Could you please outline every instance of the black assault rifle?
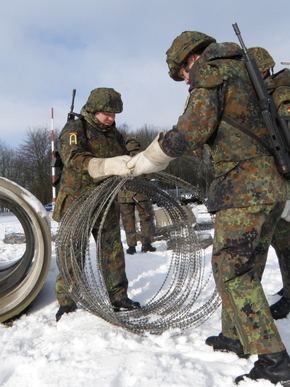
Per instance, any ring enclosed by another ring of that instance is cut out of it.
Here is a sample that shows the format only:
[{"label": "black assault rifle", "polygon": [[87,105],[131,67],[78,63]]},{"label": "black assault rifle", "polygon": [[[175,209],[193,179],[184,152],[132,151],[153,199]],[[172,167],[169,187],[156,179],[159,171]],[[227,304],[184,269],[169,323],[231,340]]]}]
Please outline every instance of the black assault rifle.
[{"label": "black assault rifle", "polygon": [[[53,183],[52,183],[55,188],[58,184],[59,184],[62,172],[63,167],[63,163],[60,156],[58,151],[56,149],[53,153],[53,159],[52,157],[51,167],[55,168],[55,177]],[[72,99],[70,111],[68,114],[67,118],[67,122],[71,121],[75,119],[75,117],[81,117],[81,115],[73,112],[74,108],[74,102],[76,93],[76,89],[73,89],[72,95]]]},{"label": "black assault rifle", "polygon": [[261,74],[255,61],[256,60],[250,58],[248,51],[244,43],[237,23],[233,23],[233,28],[239,40],[243,53],[246,68],[248,72],[259,101],[264,121],[270,135],[271,140],[276,163],[279,172],[286,180],[290,180],[290,133],[287,121],[286,119],[278,114],[277,109],[267,89]]},{"label": "black assault rifle", "polygon": [[76,89],[73,89],[72,95],[72,99],[70,111],[68,114],[67,121],[68,122],[75,119],[75,117],[82,119],[83,117],[82,115],[77,113],[73,112],[74,108],[74,102],[76,93]]},{"label": "black assault rifle", "polygon": [[74,120],[75,116],[75,114],[73,112],[74,106],[74,102],[76,93],[76,89],[73,89],[72,96],[72,101],[71,106],[69,114],[68,112],[67,122],[71,120]]}]

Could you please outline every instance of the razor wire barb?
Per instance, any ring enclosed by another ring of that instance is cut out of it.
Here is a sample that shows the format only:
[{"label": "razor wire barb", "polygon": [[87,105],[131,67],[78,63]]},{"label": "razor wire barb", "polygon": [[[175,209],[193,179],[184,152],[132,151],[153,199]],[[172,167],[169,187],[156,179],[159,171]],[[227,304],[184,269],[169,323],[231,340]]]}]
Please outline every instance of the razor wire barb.
[{"label": "razor wire barb", "polygon": [[[183,330],[192,326],[197,326],[207,320],[220,304],[220,299],[214,284],[212,273],[205,273],[205,259],[200,239],[198,225],[189,221],[187,213],[176,199],[147,179],[127,177],[112,177],[107,179],[93,190],[75,200],[64,216],[60,224],[56,241],[56,254],[58,267],[65,283],[68,287],[72,298],[84,308],[93,314],[115,325],[137,334],[151,333],[160,334],[169,329],[178,329]],[[109,210],[119,191],[125,184],[127,189],[145,194],[159,207],[165,210],[171,224],[170,233],[172,254],[165,277],[156,294],[140,309],[129,311],[123,311],[116,313],[112,307],[102,274],[101,259],[102,253],[101,238],[103,225]],[[178,186],[197,195],[196,187],[183,180],[163,172],[159,172],[151,176],[164,183]],[[96,241],[95,257],[90,255],[90,238],[92,230],[96,222],[100,224]]]}]

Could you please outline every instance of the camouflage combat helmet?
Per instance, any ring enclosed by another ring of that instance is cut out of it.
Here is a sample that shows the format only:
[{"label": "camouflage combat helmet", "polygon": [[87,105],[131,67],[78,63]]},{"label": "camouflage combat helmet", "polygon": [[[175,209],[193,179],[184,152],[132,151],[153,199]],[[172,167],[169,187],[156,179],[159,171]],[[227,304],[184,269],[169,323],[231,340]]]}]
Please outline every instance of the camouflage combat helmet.
[{"label": "camouflage combat helmet", "polygon": [[89,113],[106,112],[117,113],[121,113],[123,110],[123,105],[120,93],[116,92],[113,88],[97,88],[92,90],[88,99],[84,107]]},{"label": "camouflage combat helmet", "polygon": [[181,67],[189,55],[200,50],[201,49],[205,48],[210,44],[216,42],[215,39],[203,33],[194,31],[184,31],[181,35],[177,36],[173,41],[171,47],[166,51],[167,57],[166,61],[169,68],[169,75],[173,80],[178,81],[183,81],[183,79],[179,77],[178,73],[179,73]]},{"label": "camouflage combat helmet", "polygon": [[271,69],[275,66],[275,62],[272,57],[267,50],[261,47],[253,47],[248,49],[248,52],[251,57],[256,61],[259,71],[262,73]]},{"label": "camouflage combat helmet", "polygon": [[128,138],[127,136],[126,142],[125,140],[127,150],[130,151],[132,151],[139,150],[141,145],[140,142],[136,136],[129,136]]}]

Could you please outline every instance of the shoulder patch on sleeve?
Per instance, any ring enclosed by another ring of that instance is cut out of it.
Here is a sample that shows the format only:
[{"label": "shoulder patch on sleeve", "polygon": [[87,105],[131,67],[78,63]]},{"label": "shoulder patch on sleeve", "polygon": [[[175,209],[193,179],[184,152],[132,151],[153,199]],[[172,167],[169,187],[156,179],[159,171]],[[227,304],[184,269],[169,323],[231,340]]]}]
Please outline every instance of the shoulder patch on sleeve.
[{"label": "shoulder patch on sleeve", "polygon": [[69,145],[77,144],[77,132],[75,131],[70,131],[69,134]]}]

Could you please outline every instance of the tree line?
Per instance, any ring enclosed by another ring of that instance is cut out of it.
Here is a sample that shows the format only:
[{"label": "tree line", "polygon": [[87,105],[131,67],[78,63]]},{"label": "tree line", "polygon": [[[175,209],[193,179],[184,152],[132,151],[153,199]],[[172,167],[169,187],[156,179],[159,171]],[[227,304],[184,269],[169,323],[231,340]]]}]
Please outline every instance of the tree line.
[{"label": "tree line", "polygon": [[[51,141],[51,130],[46,127],[38,128],[28,129],[23,144],[14,149],[10,147],[0,140],[0,175],[18,184],[26,189],[34,195],[41,203],[45,204],[51,201],[52,196]],[[171,162],[165,171],[190,183],[199,189],[203,197],[206,197],[209,184],[212,178],[212,169],[210,161],[210,155],[208,150],[205,146],[199,153],[194,152],[185,155]],[[125,137],[134,135],[140,140],[142,150],[146,148],[158,134],[160,130],[153,126],[145,125],[139,129],[132,131],[125,123],[117,128]],[[58,132],[56,129],[55,136],[57,147],[57,138]]]}]

